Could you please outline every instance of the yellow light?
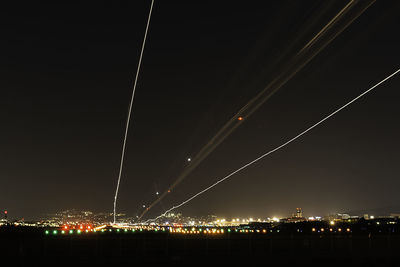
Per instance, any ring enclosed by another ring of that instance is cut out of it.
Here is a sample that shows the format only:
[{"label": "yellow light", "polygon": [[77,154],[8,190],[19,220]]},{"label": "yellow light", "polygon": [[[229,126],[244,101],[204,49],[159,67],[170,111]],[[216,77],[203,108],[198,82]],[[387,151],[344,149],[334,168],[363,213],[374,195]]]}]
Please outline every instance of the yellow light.
[{"label": "yellow light", "polygon": [[312,228],[312,231],[315,232],[317,230],[314,228]]},{"label": "yellow light", "polygon": [[350,232],[350,228],[345,229],[348,231],[346,232]]},{"label": "yellow light", "polygon": [[330,225],[334,225],[336,223],[334,221],[330,221]]},{"label": "yellow light", "polygon": [[338,231],[341,232],[341,228],[339,228]]}]

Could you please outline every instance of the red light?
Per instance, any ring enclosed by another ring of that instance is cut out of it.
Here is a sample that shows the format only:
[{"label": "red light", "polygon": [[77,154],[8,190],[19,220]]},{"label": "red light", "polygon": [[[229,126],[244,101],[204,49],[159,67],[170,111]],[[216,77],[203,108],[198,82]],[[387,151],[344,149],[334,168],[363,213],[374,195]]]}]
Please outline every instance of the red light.
[{"label": "red light", "polygon": [[6,210],[3,212],[6,214],[8,214],[8,211]]}]

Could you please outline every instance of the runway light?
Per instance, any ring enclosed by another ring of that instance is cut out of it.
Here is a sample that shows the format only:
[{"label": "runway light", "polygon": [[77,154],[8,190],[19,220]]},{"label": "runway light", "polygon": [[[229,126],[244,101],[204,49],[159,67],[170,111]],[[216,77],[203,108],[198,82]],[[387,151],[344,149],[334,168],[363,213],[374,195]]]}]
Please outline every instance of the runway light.
[{"label": "runway light", "polygon": [[238,118],[239,121],[242,121],[243,119],[242,115],[241,117],[240,115]]},{"label": "runway light", "polygon": [[64,234],[65,232],[66,231],[62,230],[61,233]]},{"label": "runway light", "polygon": [[55,230],[54,229],[53,234],[57,234],[57,230]]},{"label": "runway light", "polygon": [[49,233],[48,229],[47,231],[46,229],[45,234],[48,235]]},{"label": "runway light", "polygon": [[186,160],[189,162],[191,162],[191,158],[190,157]]},{"label": "runway light", "polygon": [[80,234],[81,232],[81,230],[78,230],[77,233]]},{"label": "runway light", "polygon": [[330,221],[330,225],[334,225],[336,223],[334,221]]},{"label": "runway light", "polygon": [[69,230],[69,234],[73,234],[73,230]]}]

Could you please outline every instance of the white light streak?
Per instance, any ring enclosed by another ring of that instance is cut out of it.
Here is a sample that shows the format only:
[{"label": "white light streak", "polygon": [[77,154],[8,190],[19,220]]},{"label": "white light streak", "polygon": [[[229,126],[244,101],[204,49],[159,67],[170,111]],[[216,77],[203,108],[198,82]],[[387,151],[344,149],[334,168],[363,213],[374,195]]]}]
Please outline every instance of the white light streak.
[{"label": "white light streak", "polygon": [[211,189],[232,176],[269,155],[281,149],[302,136],[316,127],[336,114],[374,89],[400,72],[400,69],[396,70],[396,71],[362,93],[350,101],[319,121],[300,133],[279,146],[267,152],[250,162],[237,169],[208,187],[197,193],[188,199],[179,204],[174,206],[166,211],[164,213],[153,219],[150,219],[143,223],[147,223],[151,221],[154,221],[164,216],[171,211],[176,209],[186,204],[195,198]]},{"label": "white light streak", "polygon": [[155,0],[152,0],[148,18],[144,37],[143,41],[140,55],[136,74],[133,89],[130,103],[129,108],[127,121],[126,125],[124,138],[122,150],[121,154],[121,158],[118,178],[116,190],[114,200],[114,206],[113,217],[114,225],[116,222],[116,206],[119,188],[121,177],[122,172],[125,153],[126,142],[128,133],[129,126],[132,109],[135,92],[138,78],[140,70],[143,54],[144,49],[146,40],[152,12],[154,1]]}]

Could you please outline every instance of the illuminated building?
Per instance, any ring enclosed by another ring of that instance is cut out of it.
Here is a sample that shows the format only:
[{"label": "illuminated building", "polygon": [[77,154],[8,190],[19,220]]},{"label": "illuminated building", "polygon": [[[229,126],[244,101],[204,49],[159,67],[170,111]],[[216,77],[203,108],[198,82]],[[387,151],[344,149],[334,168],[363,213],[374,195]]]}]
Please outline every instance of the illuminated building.
[{"label": "illuminated building", "polygon": [[303,217],[302,210],[301,208],[296,208],[296,212],[295,217],[298,218],[302,218]]}]

